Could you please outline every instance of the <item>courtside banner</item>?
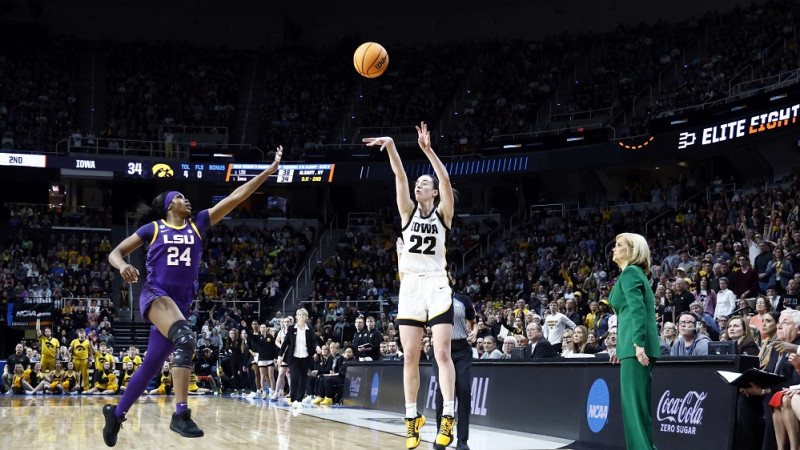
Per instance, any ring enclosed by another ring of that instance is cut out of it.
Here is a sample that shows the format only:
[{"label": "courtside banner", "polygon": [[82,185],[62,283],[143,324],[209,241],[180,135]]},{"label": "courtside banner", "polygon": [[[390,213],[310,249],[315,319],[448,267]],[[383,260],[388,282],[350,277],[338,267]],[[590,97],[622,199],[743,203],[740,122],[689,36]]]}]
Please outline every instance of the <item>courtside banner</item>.
[{"label": "courtside banner", "polygon": [[41,325],[53,325],[55,309],[52,300],[38,299],[27,299],[25,300],[8,304],[8,311],[7,318],[8,326],[35,326],[37,318],[40,320]]},{"label": "courtside banner", "polygon": [[[471,424],[552,436],[575,441],[573,448],[624,449],[625,445],[619,384],[619,366],[587,359],[540,362],[499,361],[495,362],[475,361],[472,370]],[[716,370],[739,371],[741,358],[736,356],[716,356],[702,359],[660,360],[653,371],[652,402],[653,437],[657,448],[705,449],[731,449],[735,422],[736,390],[715,375]],[[402,363],[353,362],[348,368],[344,399],[346,405],[400,413],[404,410],[402,383]],[[423,363],[420,367],[420,388],[417,407],[429,418],[435,417],[435,391],[437,384],[430,365]]]}]

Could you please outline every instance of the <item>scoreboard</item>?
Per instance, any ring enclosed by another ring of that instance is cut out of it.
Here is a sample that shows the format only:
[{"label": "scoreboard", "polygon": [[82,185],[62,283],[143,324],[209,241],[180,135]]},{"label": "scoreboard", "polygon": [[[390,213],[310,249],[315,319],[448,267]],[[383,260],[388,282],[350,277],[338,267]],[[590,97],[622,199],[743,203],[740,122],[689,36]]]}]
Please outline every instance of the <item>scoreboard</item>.
[{"label": "scoreboard", "polygon": [[[168,179],[193,180],[224,183],[225,182],[244,182],[256,176],[270,166],[267,164],[187,162],[155,161],[140,159],[97,158],[87,157],[62,156],[24,155],[29,159],[33,156],[39,156],[38,167],[68,169],[73,173],[86,172],[88,177],[92,173],[107,172],[111,175],[120,175],[126,178],[139,179]],[[282,164],[276,173],[270,176],[266,182],[288,183],[332,182],[335,164]]]},{"label": "scoreboard", "polygon": [[[279,183],[302,183],[331,182],[333,179],[335,164],[284,164],[279,166],[277,172],[268,178],[268,182],[273,181]],[[246,181],[256,176],[266,169],[269,165],[265,164],[248,164],[232,163],[229,165],[230,169],[225,181]]]}]

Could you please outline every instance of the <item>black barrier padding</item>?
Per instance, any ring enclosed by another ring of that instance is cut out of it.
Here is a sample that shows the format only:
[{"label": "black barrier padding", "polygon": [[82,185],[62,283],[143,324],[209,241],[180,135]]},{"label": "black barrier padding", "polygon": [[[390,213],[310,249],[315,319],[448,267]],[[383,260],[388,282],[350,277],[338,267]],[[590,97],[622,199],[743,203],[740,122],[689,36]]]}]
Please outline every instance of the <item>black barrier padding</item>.
[{"label": "black barrier padding", "polygon": [[[592,359],[575,360],[553,360],[538,362],[502,361],[487,362],[475,361],[473,367],[471,424],[552,436],[575,441],[574,448],[625,448],[624,431],[621,415],[619,383],[619,366]],[[757,364],[757,358],[748,356],[725,355],[693,358],[664,358],[658,361],[653,371],[652,401],[653,435],[657,448],[703,449],[731,449],[733,437],[737,391],[716,374],[716,370],[743,371]],[[348,366],[344,403],[351,406],[403,413],[402,363],[355,362]],[[428,417],[435,417],[434,403],[436,384],[430,364],[420,365],[420,389],[417,407]]]}]

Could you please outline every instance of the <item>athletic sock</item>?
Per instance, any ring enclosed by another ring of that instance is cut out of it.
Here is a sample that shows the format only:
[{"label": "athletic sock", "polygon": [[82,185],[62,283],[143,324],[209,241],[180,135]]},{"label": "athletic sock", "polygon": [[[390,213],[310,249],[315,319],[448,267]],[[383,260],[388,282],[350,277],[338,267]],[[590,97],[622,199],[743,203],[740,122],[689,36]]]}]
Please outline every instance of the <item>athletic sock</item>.
[{"label": "athletic sock", "polygon": [[188,403],[186,402],[180,402],[176,404],[176,413],[174,414],[178,415],[185,410],[188,409]]},{"label": "athletic sock", "polygon": [[417,404],[415,403],[406,403],[405,406],[406,414],[406,418],[411,419],[416,418],[417,414]]},{"label": "athletic sock", "polygon": [[443,416],[447,416],[454,417],[454,406],[455,402],[453,401],[443,401],[442,407],[443,405],[442,414]]}]

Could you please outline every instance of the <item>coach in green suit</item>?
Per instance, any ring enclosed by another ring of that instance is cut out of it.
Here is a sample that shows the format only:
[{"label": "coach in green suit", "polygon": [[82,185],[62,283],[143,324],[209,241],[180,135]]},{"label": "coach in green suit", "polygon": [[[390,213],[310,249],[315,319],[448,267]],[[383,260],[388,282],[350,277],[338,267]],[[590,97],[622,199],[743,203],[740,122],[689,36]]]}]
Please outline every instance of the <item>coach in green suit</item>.
[{"label": "coach in green suit", "polygon": [[630,449],[654,449],[652,433],[651,400],[652,364],[657,357],[661,356],[658,332],[655,316],[654,296],[647,278],[650,270],[650,252],[645,238],[640,235],[631,233],[622,233],[617,236],[612,258],[619,266],[621,273],[611,291],[609,300],[618,317],[618,337],[615,355],[611,357],[612,362],[621,362],[620,384],[622,413],[627,446]]}]

